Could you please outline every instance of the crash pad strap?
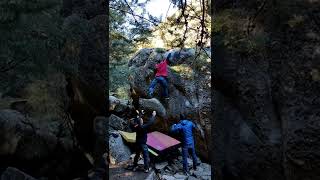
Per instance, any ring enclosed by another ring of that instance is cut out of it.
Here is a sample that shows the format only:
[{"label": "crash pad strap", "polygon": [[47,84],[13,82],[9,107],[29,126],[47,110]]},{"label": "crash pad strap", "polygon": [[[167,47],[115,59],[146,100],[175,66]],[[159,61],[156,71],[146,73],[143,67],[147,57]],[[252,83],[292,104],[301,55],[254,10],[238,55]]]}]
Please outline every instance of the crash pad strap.
[{"label": "crash pad strap", "polygon": [[148,151],[155,156],[158,156],[158,154],[149,148],[148,147]]}]

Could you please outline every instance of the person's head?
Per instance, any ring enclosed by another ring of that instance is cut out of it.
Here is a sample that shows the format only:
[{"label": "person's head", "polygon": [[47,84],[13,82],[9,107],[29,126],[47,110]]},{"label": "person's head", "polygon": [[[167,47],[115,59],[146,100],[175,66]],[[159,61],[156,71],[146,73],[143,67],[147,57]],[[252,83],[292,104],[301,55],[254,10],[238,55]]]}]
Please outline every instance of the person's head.
[{"label": "person's head", "polygon": [[171,57],[171,53],[168,53],[167,57],[165,58],[169,61]]},{"label": "person's head", "polygon": [[169,53],[166,58],[168,64],[170,65],[171,63],[171,58],[172,54],[170,53]]},{"label": "person's head", "polygon": [[180,120],[185,120],[186,118],[184,114],[180,114]]}]

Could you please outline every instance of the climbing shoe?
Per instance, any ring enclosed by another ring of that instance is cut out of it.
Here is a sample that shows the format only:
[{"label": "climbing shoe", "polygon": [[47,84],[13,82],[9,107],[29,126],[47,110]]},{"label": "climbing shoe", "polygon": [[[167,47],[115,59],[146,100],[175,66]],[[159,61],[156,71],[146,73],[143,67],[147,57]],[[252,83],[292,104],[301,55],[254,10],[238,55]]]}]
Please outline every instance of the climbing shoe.
[{"label": "climbing shoe", "polygon": [[143,170],[145,171],[143,172],[148,173],[150,170],[150,168],[148,168]]}]

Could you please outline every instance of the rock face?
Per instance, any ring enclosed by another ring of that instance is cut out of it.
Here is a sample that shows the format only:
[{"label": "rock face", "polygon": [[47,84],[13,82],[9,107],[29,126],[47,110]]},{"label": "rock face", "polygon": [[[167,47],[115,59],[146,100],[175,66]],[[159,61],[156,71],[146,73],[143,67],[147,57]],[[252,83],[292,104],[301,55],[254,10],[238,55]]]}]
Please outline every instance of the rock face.
[{"label": "rock face", "polygon": [[[79,176],[86,177],[91,166],[84,154],[92,157],[95,163],[100,159],[107,148],[102,147],[107,145],[103,135],[103,122],[106,122],[107,100],[105,93],[106,84],[107,46],[107,1],[103,0],[52,0],[40,2],[4,0],[0,5],[0,9],[5,11],[0,15],[1,29],[1,37],[0,64],[0,92],[1,97],[0,108],[0,160],[1,169],[9,166],[15,166],[36,177],[44,176],[49,178],[72,179]],[[10,99],[21,99],[6,105],[3,100],[10,102]],[[19,111],[5,110],[10,108]]]},{"label": "rock face", "polygon": [[8,167],[2,174],[0,179],[3,180],[36,180],[36,179],[15,168],[11,167]]},{"label": "rock face", "polygon": [[128,122],[124,120],[121,118],[117,117],[117,116],[112,114],[109,118],[108,116],[109,122],[109,132],[110,130],[110,129],[117,130],[128,131]]},{"label": "rock face", "polygon": [[[320,140],[319,111],[319,68],[319,35],[318,26],[311,22],[320,17],[318,11],[314,11],[320,4],[309,1],[289,1],[285,0],[278,3],[267,2],[254,21],[253,26],[247,29],[247,21],[261,3],[257,1],[245,1],[234,3],[227,1],[217,3],[217,22],[222,23],[221,30],[217,31],[214,43],[215,74],[214,111],[215,118],[213,146],[215,175],[217,179],[286,179],[297,180],[318,179],[320,175],[319,144]],[[234,44],[230,46],[227,42],[238,42],[229,38],[231,33],[245,37],[241,41],[241,46]],[[246,49],[246,41],[248,36],[259,49]],[[227,18],[221,21],[231,9],[230,19]],[[229,27],[227,23],[236,23],[237,25]],[[258,41],[258,37],[266,39],[266,41]],[[245,9],[244,14],[240,9]],[[248,34],[244,34],[246,28]]]},{"label": "rock face", "polygon": [[118,163],[129,160],[131,153],[129,149],[124,143],[121,136],[118,132],[114,131],[109,134],[109,150],[111,161],[111,163]]},{"label": "rock face", "polygon": [[[0,110],[0,132],[1,141],[0,146],[1,152],[0,156],[1,160],[1,168],[8,163],[23,169],[29,174],[34,173],[40,176],[50,177],[51,173],[64,178],[69,178],[75,175],[82,174],[78,172],[90,167],[88,160],[77,149],[74,145],[74,141],[67,127],[63,126],[62,124],[47,126],[42,125],[33,120],[34,119],[27,118],[20,113],[14,110]],[[71,166],[79,170],[71,170],[69,166]],[[55,166],[58,162],[59,167]]]},{"label": "rock face", "polygon": [[200,129],[195,132],[196,139],[197,153],[204,158],[208,159],[209,142],[208,140],[211,134],[210,109],[211,102],[210,87],[210,79],[211,75],[210,68],[210,58],[203,53],[195,60],[196,55],[194,49],[174,50],[170,50],[174,55],[173,63],[170,67],[168,72],[169,84],[169,94],[170,98],[168,102],[165,102],[161,96],[162,87],[158,84],[155,90],[155,99],[147,99],[147,92],[150,84],[154,77],[153,71],[158,60],[162,60],[168,52],[158,52],[157,49],[142,49],[128,62],[130,74],[129,77],[130,86],[133,90],[134,93],[140,97],[140,107],[150,112],[156,109],[160,118],[153,127],[153,129],[167,133],[171,125],[179,121],[179,116],[181,113],[186,114],[188,118],[193,119]]}]

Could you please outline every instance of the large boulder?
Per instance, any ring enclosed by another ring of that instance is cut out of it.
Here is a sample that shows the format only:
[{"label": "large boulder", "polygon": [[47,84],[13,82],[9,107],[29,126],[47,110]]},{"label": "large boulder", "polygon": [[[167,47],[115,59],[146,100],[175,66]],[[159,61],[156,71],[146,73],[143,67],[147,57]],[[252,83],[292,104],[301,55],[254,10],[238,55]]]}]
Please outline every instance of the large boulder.
[{"label": "large boulder", "polygon": [[121,136],[117,131],[114,131],[109,134],[109,154],[111,163],[118,163],[129,160],[131,154],[130,150],[124,143]]},{"label": "large boulder", "polygon": [[9,155],[15,153],[19,142],[22,137],[20,136],[21,131],[30,131],[31,133],[31,128],[24,125],[22,123],[25,118],[23,115],[16,111],[12,110],[1,110],[0,113],[0,130],[1,128],[0,135],[1,139],[0,146],[0,155]]},{"label": "large boulder", "polygon": [[108,120],[109,124],[109,128],[111,128],[115,130],[120,130],[124,131],[128,130],[128,122],[123,119],[118,117],[115,115],[111,114],[109,118],[108,117],[109,121]]},{"label": "large boulder", "polygon": [[[1,140],[0,147],[0,154],[3,155],[13,155],[13,154],[22,159],[27,160],[46,158],[54,151],[57,145],[59,140],[57,136],[59,134],[54,134],[53,131],[59,131],[59,128],[64,128],[60,126],[56,126],[54,129],[51,125],[51,132],[48,127],[36,125],[32,120],[28,119],[20,113],[14,110],[0,110],[0,130],[1,128],[0,136]],[[61,145],[65,148],[72,147],[72,141],[60,141]],[[71,140],[71,137],[65,136]]]},{"label": "large boulder", "polygon": [[127,100],[120,99],[114,96],[109,96],[109,112],[111,112],[112,113],[120,116],[120,115],[124,116],[122,115],[129,113],[133,107],[130,105],[129,105]]},{"label": "large boulder", "polygon": [[106,116],[107,112],[107,99],[105,91],[106,84],[107,82],[105,78],[106,74],[107,60],[107,23],[107,12],[101,9],[106,9],[107,1],[103,0],[102,1],[98,0],[88,1],[82,0],[74,2],[73,1],[65,0],[63,6],[63,14],[65,17],[61,28],[63,32],[62,58],[64,67],[69,67],[65,69],[67,75],[67,89],[71,102],[70,101],[69,111],[75,123],[75,133],[79,141],[79,144],[84,148],[86,152],[92,152],[93,150],[94,134],[93,129],[94,120],[96,116]]},{"label": "large boulder", "polygon": [[150,99],[146,99],[140,98],[139,100],[140,108],[146,111],[153,112],[151,111],[156,111],[158,116],[163,117],[161,118],[165,118],[167,114],[166,115],[166,110],[162,103],[157,99],[155,98]]},{"label": "large boulder", "polygon": [[60,177],[66,178],[70,178],[81,174],[82,171],[90,166],[84,154],[77,149],[76,144],[71,134],[67,133],[68,129],[65,122],[55,125],[49,122],[51,125],[45,126],[41,123],[30,118],[27,118],[20,113],[14,110],[0,110],[0,137],[1,141],[0,146],[1,157],[7,157],[2,160],[3,165],[9,164],[25,170],[30,174],[35,173],[40,176],[50,176],[54,174]]},{"label": "large boulder", "polygon": [[108,135],[108,131],[107,133],[108,127],[108,120],[107,118],[102,116],[99,116],[94,119],[94,126],[95,142],[93,154],[94,156],[95,165],[99,165],[102,163],[100,163],[103,158],[103,154],[107,151],[107,145],[108,139],[107,141]]},{"label": "large boulder", "polygon": [[35,178],[21,171],[20,170],[13,167],[8,167],[2,174],[0,180],[36,180]]},{"label": "large boulder", "polygon": [[158,60],[165,58],[169,51],[149,48],[150,49],[140,49],[133,58],[129,60],[129,80],[130,86],[133,90],[140,98],[139,105],[149,111],[156,110],[160,118],[152,129],[164,132],[168,132],[170,126],[179,121],[179,115],[182,113],[187,115],[187,117],[193,120],[201,130],[197,130],[195,134],[196,139],[197,153],[202,157],[208,159],[209,153],[209,146],[211,134],[211,123],[210,118],[211,104],[210,83],[211,79],[210,64],[210,58],[206,53],[202,52],[198,55],[195,49],[176,49],[170,50],[173,58],[171,59],[172,63],[168,69],[169,89],[169,94],[170,98],[166,103],[160,95],[162,90],[161,86],[158,84],[155,90],[155,98],[151,99],[147,99],[147,92],[150,84],[154,77],[153,71]]}]

